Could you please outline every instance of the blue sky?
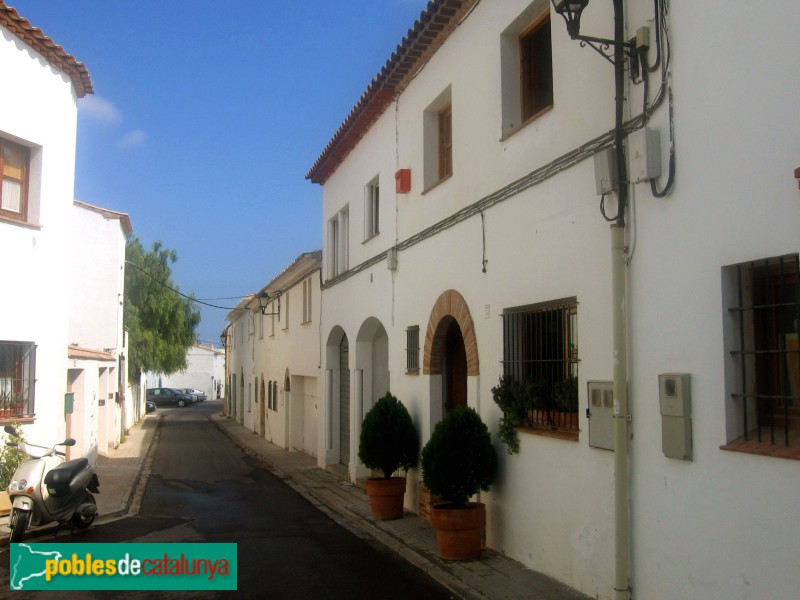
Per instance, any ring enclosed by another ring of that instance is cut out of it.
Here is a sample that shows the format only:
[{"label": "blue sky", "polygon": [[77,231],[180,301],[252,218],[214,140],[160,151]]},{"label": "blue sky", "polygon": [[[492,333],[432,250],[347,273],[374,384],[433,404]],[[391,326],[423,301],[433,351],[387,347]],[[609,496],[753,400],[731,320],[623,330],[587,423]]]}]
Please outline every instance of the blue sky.
[{"label": "blue sky", "polygon": [[[301,253],[321,248],[321,187],[305,180],[305,174],[427,4],[424,0],[51,0],[5,0],[88,68],[96,93],[79,101],[75,199],[130,214],[135,234],[148,249],[158,239],[178,253],[172,276],[180,291],[221,306],[234,307],[237,298],[261,288]],[[203,307],[199,339],[218,343],[228,310]]]}]

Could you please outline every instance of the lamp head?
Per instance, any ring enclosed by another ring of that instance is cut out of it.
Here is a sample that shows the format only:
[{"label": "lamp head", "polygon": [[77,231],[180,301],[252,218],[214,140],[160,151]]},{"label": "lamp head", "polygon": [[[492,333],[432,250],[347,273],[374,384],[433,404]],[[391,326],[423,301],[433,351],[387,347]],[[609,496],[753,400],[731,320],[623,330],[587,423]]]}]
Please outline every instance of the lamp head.
[{"label": "lamp head", "polygon": [[568,33],[572,39],[578,38],[580,31],[580,23],[581,13],[588,4],[588,0],[557,0],[551,0],[556,13],[560,14],[564,19],[566,24]]}]

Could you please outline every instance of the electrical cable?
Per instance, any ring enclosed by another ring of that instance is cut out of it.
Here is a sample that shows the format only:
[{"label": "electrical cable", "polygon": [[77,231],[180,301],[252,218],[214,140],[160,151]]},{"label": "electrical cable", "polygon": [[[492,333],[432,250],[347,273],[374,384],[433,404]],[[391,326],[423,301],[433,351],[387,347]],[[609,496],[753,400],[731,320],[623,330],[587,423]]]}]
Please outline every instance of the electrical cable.
[{"label": "electrical cable", "polygon": [[138,265],[126,259],[125,263],[132,266],[149,277],[155,282],[165,288],[195,303],[214,308],[226,310],[248,310],[248,309],[232,307],[227,307],[211,304],[187,295],[171,287]]}]

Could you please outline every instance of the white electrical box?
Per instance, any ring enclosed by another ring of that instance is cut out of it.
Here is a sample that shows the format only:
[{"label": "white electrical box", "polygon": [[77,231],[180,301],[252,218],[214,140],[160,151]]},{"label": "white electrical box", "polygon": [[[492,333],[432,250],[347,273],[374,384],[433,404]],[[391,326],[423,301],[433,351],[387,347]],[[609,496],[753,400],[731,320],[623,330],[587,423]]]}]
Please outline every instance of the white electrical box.
[{"label": "white electrical box", "polygon": [[613,381],[588,381],[588,393],[589,405],[587,411],[589,426],[589,446],[597,448],[614,450],[613,391]]},{"label": "white electrical box", "polygon": [[638,183],[657,178],[661,175],[660,131],[644,127],[630,134],[628,138],[628,148],[630,160],[630,170],[629,177],[631,182]]},{"label": "white electrical box", "polygon": [[613,193],[617,188],[617,180],[616,153],[613,147],[609,147],[594,154],[594,163],[597,195],[603,195]]},{"label": "white electrical box", "polygon": [[691,382],[690,375],[686,373],[668,373],[659,375],[659,397],[662,426],[662,450],[665,456],[684,460],[693,460],[691,409]]}]

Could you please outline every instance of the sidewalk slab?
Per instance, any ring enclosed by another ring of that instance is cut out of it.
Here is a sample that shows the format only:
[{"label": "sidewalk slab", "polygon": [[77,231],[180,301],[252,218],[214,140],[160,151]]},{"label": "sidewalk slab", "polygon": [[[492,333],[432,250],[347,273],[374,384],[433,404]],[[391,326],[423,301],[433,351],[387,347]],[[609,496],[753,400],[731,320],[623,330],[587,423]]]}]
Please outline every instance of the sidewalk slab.
[{"label": "sidewalk slab", "polygon": [[520,563],[490,549],[484,549],[480,560],[460,561],[443,561],[438,555],[435,532],[427,521],[407,511],[402,519],[391,521],[382,521],[372,518],[368,497],[363,486],[354,484],[318,467],[314,458],[301,452],[290,452],[280,448],[247,430],[235,420],[217,414],[209,417],[210,421],[246,452],[261,459],[279,477],[343,525],[358,535],[369,535],[428,574],[460,598],[467,600],[588,600],[589,597],[545,575],[529,569]]}]

